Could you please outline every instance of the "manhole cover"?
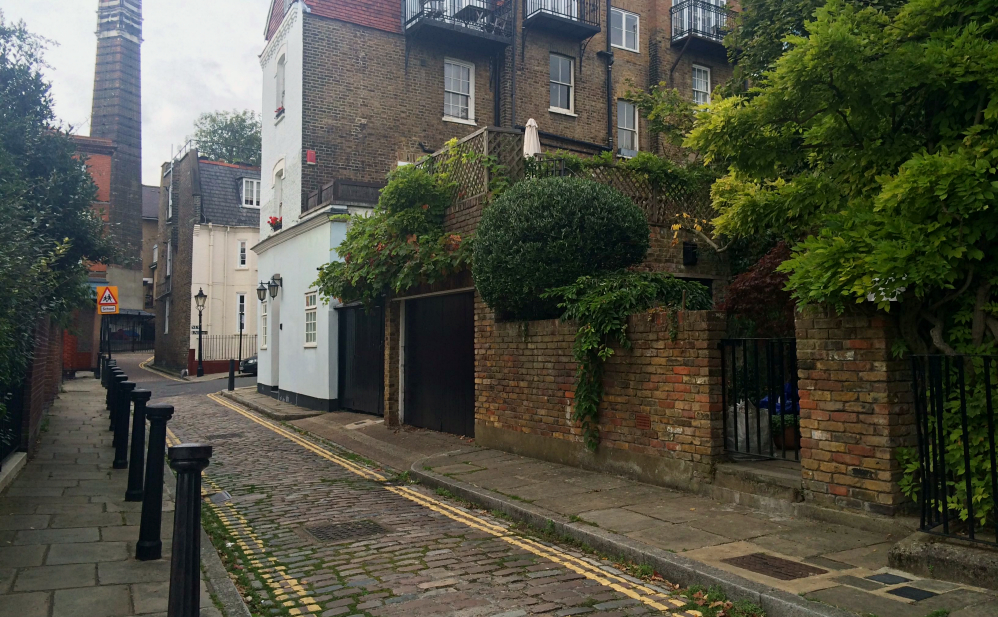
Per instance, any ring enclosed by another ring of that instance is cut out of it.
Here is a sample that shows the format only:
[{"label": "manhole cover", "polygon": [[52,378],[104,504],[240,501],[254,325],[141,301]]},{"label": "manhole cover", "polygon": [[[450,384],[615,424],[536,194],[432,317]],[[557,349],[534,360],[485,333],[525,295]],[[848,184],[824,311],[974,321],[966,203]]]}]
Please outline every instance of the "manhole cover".
[{"label": "manhole cover", "polygon": [[825,570],[804,564],[761,553],[757,553],[723,560],[722,562],[741,568],[775,578],[779,580],[792,580],[827,573]]},{"label": "manhole cover", "polygon": [[344,523],[332,524],[325,524],[306,527],[305,530],[316,539],[322,542],[333,543],[359,539],[388,533],[389,530],[372,520],[361,520]]},{"label": "manhole cover", "polygon": [[218,441],[237,438],[244,436],[242,433],[222,433],[224,434],[219,434],[209,435],[205,437],[206,441]]}]

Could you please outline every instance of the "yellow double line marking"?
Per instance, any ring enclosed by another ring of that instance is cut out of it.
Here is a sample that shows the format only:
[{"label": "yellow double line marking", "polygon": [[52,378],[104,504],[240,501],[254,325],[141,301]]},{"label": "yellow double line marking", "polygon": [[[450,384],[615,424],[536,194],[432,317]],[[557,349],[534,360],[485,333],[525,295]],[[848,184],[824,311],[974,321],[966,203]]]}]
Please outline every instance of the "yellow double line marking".
[{"label": "yellow double line marking", "polygon": [[[525,537],[515,535],[505,528],[421,493],[409,487],[385,485],[385,489],[464,525],[486,533],[517,547],[543,558],[660,611],[674,611],[688,603],[658,590],[624,578],[619,575],[604,570],[584,560]],[[366,479],[381,482],[388,482],[386,477],[340,456],[333,454],[295,433],[259,417],[216,394],[209,394],[209,399],[292,441],[312,452]],[[688,611],[691,615],[699,616],[699,611]]]}]

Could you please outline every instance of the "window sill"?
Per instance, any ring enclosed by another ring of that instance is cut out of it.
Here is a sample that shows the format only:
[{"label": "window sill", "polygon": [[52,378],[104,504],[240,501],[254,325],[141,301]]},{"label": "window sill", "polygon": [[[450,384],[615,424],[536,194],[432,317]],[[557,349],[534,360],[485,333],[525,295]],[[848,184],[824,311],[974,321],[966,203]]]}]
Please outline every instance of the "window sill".
[{"label": "window sill", "polygon": [[561,115],[563,115],[575,118],[578,116],[574,113],[572,111],[560,108],[549,107],[549,112]]},{"label": "window sill", "polygon": [[306,349],[314,349],[318,348],[317,343],[307,343],[302,346]]},{"label": "window sill", "polygon": [[612,48],[621,50],[631,52],[631,53],[640,54],[640,49],[632,49],[617,45],[613,44],[615,45],[611,45]]},{"label": "window sill", "polygon": [[275,126],[280,124],[284,119],[286,115],[287,114],[283,113],[281,115],[276,117],[274,121]]},{"label": "window sill", "polygon": [[266,350],[269,348],[265,345],[259,348],[262,351]]},{"label": "window sill", "polygon": [[249,270],[249,267],[247,266],[238,266],[234,269],[239,270]]},{"label": "window sill", "polygon": [[478,126],[474,119],[464,119],[445,115],[442,118],[443,121],[448,122],[466,125],[473,126]]},{"label": "window sill", "polygon": [[242,204],[241,207],[250,209],[259,210],[260,210],[261,206],[250,205]]}]

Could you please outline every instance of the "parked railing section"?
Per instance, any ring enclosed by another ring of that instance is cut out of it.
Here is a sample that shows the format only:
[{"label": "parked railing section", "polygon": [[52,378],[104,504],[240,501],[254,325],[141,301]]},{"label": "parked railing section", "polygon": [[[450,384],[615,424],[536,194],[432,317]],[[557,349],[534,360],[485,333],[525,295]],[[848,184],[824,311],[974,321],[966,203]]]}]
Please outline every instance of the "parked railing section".
[{"label": "parked railing section", "polygon": [[902,487],[918,501],[921,513],[922,531],[991,544],[998,544],[998,463],[995,400],[998,395],[998,356],[949,356],[927,355],[913,357],[913,376],[917,445],[917,453],[906,464]]},{"label": "parked railing section", "polygon": [[422,20],[427,19],[459,27],[472,33],[476,32],[506,39],[512,39],[512,4],[514,0],[402,0],[403,17],[405,29],[408,30]]},{"label": "parked railing section", "polygon": [[[235,359],[246,359],[257,354],[257,335],[251,335],[243,334],[241,341],[242,346],[240,351],[240,335],[206,335],[201,338],[203,361],[213,361]],[[193,342],[195,353],[197,349],[197,338],[195,335]]]},{"label": "parked railing section", "polygon": [[722,390],[723,426],[725,449],[729,453],[754,457],[799,460],[800,431],[799,426],[800,409],[798,388],[796,342],[792,339],[726,339],[721,342],[722,360]]},{"label": "parked railing section", "polygon": [[728,30],[728,23],[729,11],[723,4],[719,5],[706,0],[684,0],[671,8],[672,28],[672,41],[676,42],[690,36],[694,36],[721,43]]}]

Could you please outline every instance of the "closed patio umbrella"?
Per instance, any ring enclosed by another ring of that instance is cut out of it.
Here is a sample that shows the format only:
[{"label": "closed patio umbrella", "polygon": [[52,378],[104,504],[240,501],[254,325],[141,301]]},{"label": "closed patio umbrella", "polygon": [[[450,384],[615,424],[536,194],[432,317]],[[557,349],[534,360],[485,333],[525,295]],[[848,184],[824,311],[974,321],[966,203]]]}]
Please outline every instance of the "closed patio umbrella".
[{"label": "closed patio umbrella", "polygon": [[541,147],[539,139],[538,126],[535,120],[532,118],[527,121],[524,137],[523,153],[525,158],[532,158],[537,155],[541,154]]}]

